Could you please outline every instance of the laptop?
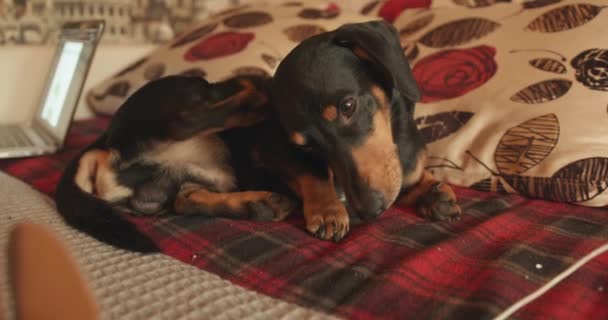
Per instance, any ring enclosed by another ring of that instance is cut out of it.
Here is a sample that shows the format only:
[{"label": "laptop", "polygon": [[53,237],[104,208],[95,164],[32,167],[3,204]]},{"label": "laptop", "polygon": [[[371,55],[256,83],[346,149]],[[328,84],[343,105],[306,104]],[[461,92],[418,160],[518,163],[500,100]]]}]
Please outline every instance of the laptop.
[{"label": "laptop", "polygon": [[104,30],[105,22],[100,20],[68,22],[61,27],[58,41],[54,56],[36,112],[33,117],[25,123],[0,125],[0,158],[12,158],[33,156],[54,153],[62,148],[80,98],[83,87],[98,44]]}]

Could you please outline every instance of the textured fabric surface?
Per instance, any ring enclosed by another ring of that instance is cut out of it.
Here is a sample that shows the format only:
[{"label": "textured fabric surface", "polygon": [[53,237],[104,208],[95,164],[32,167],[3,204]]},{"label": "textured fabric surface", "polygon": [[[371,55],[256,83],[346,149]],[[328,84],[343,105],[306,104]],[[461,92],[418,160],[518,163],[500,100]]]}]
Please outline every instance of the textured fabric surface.
[{"label": "textured fabric surface", "polygon": [[393,23],[400,33],[405,54],[410,58],[413,73],[422,94],[422,101],[417,104],[415,118],[429,145],[432,169],[439,179],[462,186],[470,186],[477,189],[519,194],[531,197],[599,207],[608,205],[608,78],[608,21],[607,0],[588,0],[584,1],[530,1],[522,3],[506,3],[495,1],[483,1],[489,6],[470,8],[462,6],[405,12]]},{"label": "textured fabric surface", "polygon": [[[203,270],[206,275],[210,272],[241,286],[289,302],[352,319],[407,318],[413,314],[422,319],[489,319],[546,283],[585,255],[608,241],[608,210],[529,199],[517,195],[501,196],[465,188],[456,188],[464,213],[462,219],[455,223],[432,223],[419,217],[409,208],[392,208],[373,223],[353,227],[350,235],[339,244],[317,240],[304,233],[304,220],[298,215],[280,223],[262,223],[198,217],[132,218],[133,222],[159,244],[167,255]],[[595,319],[608,318],[608,254],[604,254],[587,264],[536,300],[515,314],[514,319]],[[96,273],[98,290],[107,293],[108,305],[121,300],[123,295],[110,296],[118,291],[130,289],[133,279],[143,279],[130,293],[151,299],[158,296],[143,294],[149,291],[162,292],[166,289],[180,297],[175,303],[191,299],[175,283],[184,284],[183,276],[168,272],[157,288],[148,289],[144,279],[154,279],[165,272],[138,267],[138,263],[145,264],[148,258],[120,253],[97,244],[89,246],[74,249],[85,259],[92,259],[107,268]],[[92,138],[74,137],[81,132],[92,133],[103,127],[103,119],[98,122],[78,123],[70,134],[72,141],[84,141]],[[166,309],[148,306],[136,312],[139,318]],[[28,172],[19,169],[22,163],[32,167],[33,162],[14,161],[10,167],[13,174]],[[38,171],[50,173],[61,169],[61,159],[54,162],[46,159],[39,165],[52,164],[58,167]],[[104,277],[123,270],[128,275],[115,282]],[[174,269],[167,258],[159,269]],[[18,195],[25,193],[8,184],[9,190]],[[84,237],[79,235],[70,242],[78,245]],[[12,200],[13,206],[24,203],[22,199]],[[125,262],[116,256],[132,259]]]},{"label": "textured fabric surface", "polygon": [[[338,244],[317,240],[306,233],[303,219],[299,215],[284,222],[268,224],[197,217],[173,217],[156,219],[134,218],[134,223],[157,242],[165,253],[246,287],[269,295],[352,319],[405,318],[414,313],[422,319],[485,319],[490,318],[544,284],[589,252],[608,241],[608,211],[532,200],[517,196],[496,196],[458,187],[456,191],[465,213],[458,223],[431,223],[418,216],[409,208],[391,208],[373,223],[352,227],[349,235]],[[566,314],[572,319],[608,318],[608,305],[599,302],[608,297],[603,288],[608,280],[608,254],[584,270],[583,281],[565,284],[561,291],[550,291],[562,303],[556,305],[554,300],[545,300],[545,305],[533,305],[520,314],[521,319],[536,318],[540,309],[547,318],[560,318]]]},{"label": "textured fabric surface", "polygon": [[145,256],[114,249],[66,226],[56,212],[52,200],[4,173],[0,172],[0,244],[1,251],[0,258],[0,296],[4,299],[0,304],[8,307],[5,314],[7,320],[14,318],[10,295],[8,277],[5,271],[7,266],[6,251],[9,233],[13,225],[21,221],[30,221],[50,227],[66,244],[81,268],[103,312],[102,319],[272,319],[331,319],[329,316],[261,295],[234,285],[212,274],[175,260],[165,255],[159,254]]}]

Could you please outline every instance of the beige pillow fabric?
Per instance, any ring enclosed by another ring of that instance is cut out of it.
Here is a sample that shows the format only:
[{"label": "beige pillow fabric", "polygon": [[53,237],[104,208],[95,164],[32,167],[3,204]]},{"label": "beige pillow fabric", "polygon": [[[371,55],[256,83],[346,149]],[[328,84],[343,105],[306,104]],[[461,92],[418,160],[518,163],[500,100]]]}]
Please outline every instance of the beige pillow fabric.
[{"label": "beige pillow fabric", "polygon": [[[591,206],[608,206],[608,145],[608,33],[608,3],[599,0],[579,1],[543,0],[505,2],[488,0],[454,1],[432,1],[432,9],[407,9],[393,22],[401,35],[405,54],[410,58],[413,72],[424,95],[416,110],[416,120],[427,139],[431,156],[430,167],[438,178],[453,184],[484,190],[523,194],[527,196]],[[332,1],[288,2],[281,5],[246,5],[219,13],[199,23],[87,93],[87,101],[96,112],[112,114],[129,95],[148,81],[170,74],[191,74],[204,76],[210,81],[216,81],[241,73],[272,74],[280,61],[298,42],[315,33],[334,29],[343,24],[379,19],[377,11],[390,0],[381,2],[362,14],[340,9]]]},{"label": "beige pillow fabric", "polygon": [[608,125],[608,2],[595,0],[579,1],[538,0],[521,3],[496,3],[490,6],[473,8],[459,7],[406,11],[394,23],[400,31],[405,54],[411,58],[412,69],[422,93],[422,100],[417,106],[415,117],[429,144],[431,159],[429,166],[438,178],[454,184],[484,190],[523,194],[527,196],[590,206],[608,206]]},{"label": "beige pillow fabric", "polygon": [[243,5],[220,12],[193,26],[170,41],[93,88],[86,95],[88,105],[95,111],[102,114],[112,114],[124,101],[129,95],[149,81],[164,76],[178,74],[200,75],[212,82],[221,80],[236,74],[254,74],[271,75],[282,58],[295,46],[304,39],[320,32],[332,30],[345,23],[373,20],[363,15],[343,10],[331,1],[309,1],[303,3],[286,1],[282,5],[267,4]]}]

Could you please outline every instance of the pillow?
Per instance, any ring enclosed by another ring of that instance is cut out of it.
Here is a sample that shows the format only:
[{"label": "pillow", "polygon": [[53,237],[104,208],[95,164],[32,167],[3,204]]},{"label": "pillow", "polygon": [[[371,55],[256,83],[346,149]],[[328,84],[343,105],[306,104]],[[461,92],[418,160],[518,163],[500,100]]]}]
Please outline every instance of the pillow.
[{"label": "pillow", "polygon": [[416,107],[415,118],[427,141],[430,157],[429,167],[439,179],[461,186],[469,186],[480,190],[522,194],[531,197],[590,206],[608,206],[608,94],[608,13],[606,1],[591,0],[577,1],[538,0],[519,3],[495,3],[491,6],[470,8],[464,7],[438,8],[428,10],[406,11],[396,19],[395,26],[400,31],[401,41],[422,94],[422,100]]},{"label": "pillow", "polygon": [[168,75],[184,74],[201,76],[212,82],[221,80],[237,74],[249,74],[272,75],[281,59],[295,46],[304,39],[320,32],[332,30],[345,23],[369,21],[373,19],[360,14],[343,10],[331,1],[307,1],[305,6],[299,2],[289,2],[273,5],[264,3],[234,7],[215,14],[191,27],[167,43],[160,46],[152,52],[118,72],[112,77],[93,87],[86,95],[88,105],[95,112],[108,115],[113,113],[125,100],[129,95],[149,81]]},{"label": "pillow", "polygon": [[364,1],[356,1],[354,5],[356,10],[365,15],[377,17],[380,17],[385,20],[392,23],[399,15],[401,13],[407,9],[428,8],[435,4],[435,2],[442,2],[438,0],[433,1],[429,0],[366,0]]},{"label": "pillow", "polygon": [[[284,0],[255,0],[246,5],[229,7],[192,26],[149,54],[134,62],[108,79],[101,82],[86,93],[87,104],[95,113],[108,115],[113,113],[129,95],[149,81],[167,75],[178,74],[201,75],[213,82],[236,74],[250,73],[271,75],[283,56],[302,40],[307,37],[322,31],[334,29],[343,23],[358,22],[376,19],[394,20],[403,10],[429,7],[431,0],[356,0],[337,2],[316,0],[303,2]],[[432,4],[444,5],[453,3],[449,0],[435,0]]]},{"label": "pillow", "polygon": [[541,2],[556,2],[561,0],[349,0],[351,9],[356,10],[366,15],[380,17],[392,23],[400,14],[406,10],[412,10],[421,8],[456,7],[458,6],[470,8],[481,8],[494,5],[499,3],[510,2],[518,2],[516,3],[530,2],[529,6],[537,5]]}]

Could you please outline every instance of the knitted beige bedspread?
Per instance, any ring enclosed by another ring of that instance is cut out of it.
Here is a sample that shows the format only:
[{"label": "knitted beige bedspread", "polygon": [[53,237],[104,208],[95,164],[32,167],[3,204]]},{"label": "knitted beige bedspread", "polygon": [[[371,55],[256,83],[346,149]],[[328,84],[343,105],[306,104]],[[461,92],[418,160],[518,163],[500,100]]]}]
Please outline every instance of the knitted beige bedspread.
[{"label": "knitted beige bedspread", "polygon": [[4,310],[6,319],[13,319],[14,315],[7,271],[7,245],[9,232],[15,223],[27,220],[48,226],[64,241],[79,264],[102,311],[101,319],[331,319],[326,315],[256,293],[234,285],[212,274],[183,263],[161,254],[142,255],[119,250],[99,242],[65,225],[57,213],[51,200],[22,182],[0,172],[0,270],[0,305]]}]

